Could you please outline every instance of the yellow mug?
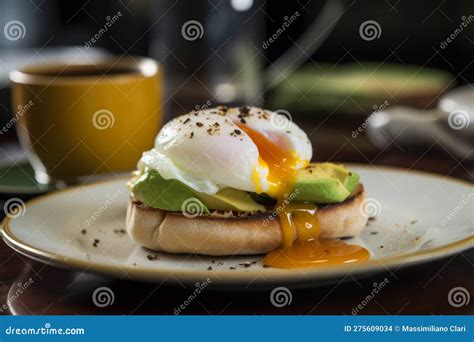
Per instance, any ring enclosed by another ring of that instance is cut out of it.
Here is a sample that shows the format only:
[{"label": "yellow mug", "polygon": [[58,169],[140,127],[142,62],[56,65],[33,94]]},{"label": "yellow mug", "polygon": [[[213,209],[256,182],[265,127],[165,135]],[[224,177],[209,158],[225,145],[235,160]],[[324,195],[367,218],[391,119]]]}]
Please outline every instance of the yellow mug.
[{"label": "yellow mug", "polygon": [[132,170],[143,152],[152,147],[162,119],[162,73],[158,63],[151,59],[136,57],[119,57],[94,64],[90,63],[65,65],[47,64],[26,67],[11,73],[13,109],[18,109],[14,115],[17,132],[22,146],[26,151],[35,172],[35,177],[39,183],[48,184],[59,182],[74,183],[85,176],[90,177],[104,173]]}]

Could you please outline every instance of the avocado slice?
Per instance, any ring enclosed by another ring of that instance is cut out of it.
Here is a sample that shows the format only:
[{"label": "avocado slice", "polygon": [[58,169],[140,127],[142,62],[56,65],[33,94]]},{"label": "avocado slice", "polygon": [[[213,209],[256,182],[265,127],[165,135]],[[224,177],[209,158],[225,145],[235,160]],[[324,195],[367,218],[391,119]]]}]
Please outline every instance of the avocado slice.
[{"label": "avocado slice", "polygon": [[297,171],[294,194],[296,195],[293,200],[298,201],[305,201],[324,204],[331,203],[336,203],[344,201],[354,189],[359,182],[359,175],[350,171],[343,166],[330,163],[312,163],[306,167]]},{"label": "avocado slice", "polygon": [[202,205],[202,213],[209,213],[208,209],[199,199],[195,197],[193,191],[188,187],[182,183],[176,180],[166,180],[159,174],[157,170],[149,169],[136,179],[131,187],[133,196],[148,207],[161,209],[169,211],[182,211],[183,202],[192,199],[198,204]]},{"label": "avocado slice", "polygon": [[254,200],[249,193],[239,190],[231,188],[224,188],[215,194],[209,195],[197,192],[194,192],[195,196],[205,204],[208,208],[216,210],[230,210],[250,212],[259,211],[266,211],[265,207]]},{"label": "avocado slice", "polygon": [[[182,206],[185,201],[192,199],[203,206],[202,213],[209,213],[209,210],[229,210],[249,212],[266,211],[266,207],[259,203],[248,192],[230,188],[225,188],[212,195],[197,192],[177,180],[165,180],[155,169],[148,169],[141,173],[135,174],[129,185],[134,197],[151,208],[157,208],[169,211],[182,211]],[[322,204],[336,203],[344,201],[356,187],[359,182],[359,175],[350,171],[343,166],[331,163],[311,163],[306,167],[297,171],[293,201],[305,201]]]},{"label": "avocado slice", "polygon": [[148,169],[142,174],[134,174],[134,178],[128,183],[134,196],[140,201],[146,205],[153,208],[157,208],[169,211],[181,211],[183,202],[192,198],[203,205],[203,213],[207,213],[211,210],[230,210],[251,212],[256,211],[266,211],[264,206],[255,202],[251,196],[246,192],[230,188],[226,188],[212,195],[196,192],[181,182],[176,180],[165,180],[155,169]]},{"label": "avocado slice", "polygon": [[359,174],[352,172],[342,165],[335,164],[325,162],[327,163],[314,163],[309,166],[316,168],[320,168],[327,173],[333,177],[338,179],[345,187],[351,194],[359,182]]}]

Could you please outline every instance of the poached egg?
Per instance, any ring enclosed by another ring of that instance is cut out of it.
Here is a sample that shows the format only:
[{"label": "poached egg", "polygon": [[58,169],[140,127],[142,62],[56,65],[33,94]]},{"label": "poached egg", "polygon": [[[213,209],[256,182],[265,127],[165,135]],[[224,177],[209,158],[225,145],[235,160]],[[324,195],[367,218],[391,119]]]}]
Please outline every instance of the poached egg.
[{"label": "poached egg", "polygon": [[139,169],[147,167],[154,168],[166,179],[177,179],[196,191],[208,194],[214,194],[223,188],[229,187],[249,192],[266,193],[275,198],[286,197],[292,190],[295,170],[307,165],[312,157],[312,146],[306,134],[286,116],[278,113],[254,107],[231,108],[221,107],[192,112],[173,119],[162,128],[155,140],[154,149],[144,153],[138,165]]}]

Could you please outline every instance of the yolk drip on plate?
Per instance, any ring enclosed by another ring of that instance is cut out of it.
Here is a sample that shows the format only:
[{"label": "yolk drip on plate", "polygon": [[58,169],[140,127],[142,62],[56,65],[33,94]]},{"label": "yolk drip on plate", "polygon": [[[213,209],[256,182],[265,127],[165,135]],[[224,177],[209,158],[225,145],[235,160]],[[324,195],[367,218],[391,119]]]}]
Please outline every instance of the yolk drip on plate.
[{"label": "yolk drip on plate", "polygon": [[[318,208],[314,203],[288,201],[288,197],[294,190],[294,185],[296,177],[296,169],[309,162],[300,160],[298,155],[295,151],[285,152],[275,143],[259,132],[245,125],[237,124],[241,129],[246,132],[256,145],[259,152],[259,167],[268,169],[268,175],[267,180],[269,185],[268,194],[278,200],[276,206],[283,237],[283,244],[280,248],[269,253],[265,256],[263,261],[264,265],[280,268],[297,268],[326,266],[359,262],[369,259],[370,255],[365,248],[355,245],[350,245],[339,239],[319,239],[320,225],[318,218]],[[262,186],[259,172],[255,170],[253,180],[256,185],[257,192],[262,192]]]}]

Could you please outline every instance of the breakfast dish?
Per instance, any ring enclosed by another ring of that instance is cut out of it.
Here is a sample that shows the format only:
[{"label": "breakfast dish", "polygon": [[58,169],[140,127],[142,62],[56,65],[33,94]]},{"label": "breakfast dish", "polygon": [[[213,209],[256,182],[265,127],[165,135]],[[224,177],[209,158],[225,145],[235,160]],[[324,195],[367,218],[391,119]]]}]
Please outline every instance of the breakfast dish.
[{"label": "breakfast dish", "polygon": [[26,210],[4,220],[2,234],[6,243],[21,254],[47,264],[126,279],[141,280],[180,286],[184,283],[192,285],[211,277],[213,288],[224,287],[255,287],[271,289],[282,284],[286,286],[311,287],[363,277],[392,269],[423,263],[458,253],[474,246],[474,227],[472,223],[472,183],[458,180],[443,176],[416,171],[389,167],[347,164],[350,169],[359,174],[369,197],[366,202],[376,204],[371,214],[377,215],[358,236],[343,240],[348,244],[363,246],[370,254],[370,259],[363,263],[340,264],[317,268],[295,269],[264,268],[261,255],[209,256],[189,254],[176,254],[152,251],[137,244],[128,237],[126,231],[126,210],[130,195],[124,185],[128,178],[123,178],[65,189],[36,198],[26,203]]},{"label": "breakfast dish", "polygon": [[295,124],[279,113],[254,107],[229,108],[221,107],[196,111],[177,117],[163,127],[156,138],[154,148],[144,153],[128,186],[131,193],[126,222],[128,234],[138,244],[153,250],[171,253],[188,253],[217,256],[245,254],[266,254],[263,261],[266,266],[282,268],[296,268],[367,261],[370,255],[365,248],[347,243],[339,239],[359,235],[366,226],[369,217],[362,209],[365,197],[365,191],[358,174],[341,165],[330,163],[310,163],[313,153],[311,144],[306,134]]}]

